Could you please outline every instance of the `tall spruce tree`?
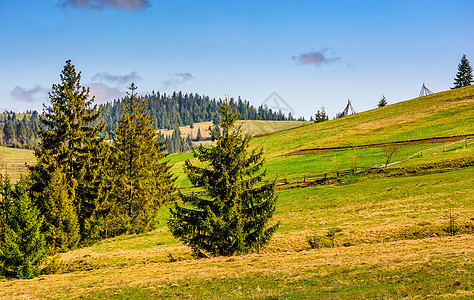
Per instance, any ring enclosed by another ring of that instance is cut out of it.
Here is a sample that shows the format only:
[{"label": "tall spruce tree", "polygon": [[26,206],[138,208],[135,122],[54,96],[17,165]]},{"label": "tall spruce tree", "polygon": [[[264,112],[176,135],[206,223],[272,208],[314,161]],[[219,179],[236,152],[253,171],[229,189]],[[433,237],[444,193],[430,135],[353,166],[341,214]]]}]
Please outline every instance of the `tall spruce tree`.
[{"label": "tall spruce tree", "polygon": [[473,79],[472,68],[469,63],[468,58],[467,60],[466,55],[462,55],[461,61],[458,66],[458,71],[454,80],[454,87],[451,89],[454,89],[470,85],[473,83]]},{"label": "tall spruce tree", "polygon": [[115,209],[116,218],[109,223],[113,225],[108,232],[116,234],[126,232],[143,232],[152,228],[156,221],[156,213],[163,203],[173,199],[175,190],[174,181],[170,172],[171,166],[164,160],[166,147],[164,141],[156,141],[155,129],[152,125],[145,98],[136,96],[136,87],[132,82],[128,96],[122,100],[124,112],[114,136],[114,151],[113,168],[116,178],[116,188],[114,193],[116,198]]},{"label": "tall spruce tree", "polygon": [[[106,212],[102,205],[107,202],[105,197],[108,183],[106,175],[108,153],[108,149],[105,145],[104,138],[99,136],[105,125],[95,121],[101,116],[94,103],[94,97],[89,98],[89,89],[80,85],[81,73],[77,73],[69,59],[60,74],[61,84],[53,84],[52,90],[49,94],[51,106],[45,106],[43,114],[40,118],[41,125],[38,133],[41,140],[35,154],[37,161],[37,165],[30,168],[33,180],[32,195],[36,201],[40,202],[50,197],[45,194],[51,184],[48,180],[55,178],[43,170],[47,169],[53,174],[59,165],[64,175],[64,188],[67,192],[74,205],[81,235],[82,243],[86,244],[90,242],[91,232],[96,232],[101,230],[91,228],[90,219],[95,218],[103,218]],[[37,203],[38,207],[44,209],[48,205]],[[48,212],[41,210],[42,215]],[[70,223],[75,223],[71,218]],[[72,218],[71,214],[66,214]]]},{"label": "tall spruce tree", "polygon": [[24,182],[20,181],[13,190],[10,185],[8,177],[5,182],[2,182],[2,212],[0,212],[0,274],[7,277],[20,278],[31,278],[39,274],[41,264],[46,255],[44,237],[41,231],[41,227],[43,218],[33,204],[29,195],[28,188]]},{"label": "tall spruce tree", "polygon": [[263,165],[262,150],[249,152],[248,147],[252,136],[248,135],[243,136],[241,127],[235,127],[237,113],[233,111],[229,103],[225,102],[220,108],[221,121],[219,125],[213,128],[211,136],[217,145],[206,148],[201,145],[194,152],[194,156],[198,158],[201,163],[208,163],[203,166],[193,165],[190,160],[186,160],[184,169],[193,185],[203,187],[204,196],[191,195],[191,196],[180,195],[184,205],[175,204],[170,210],[170,218],[167,224],[173,236],[192,248],[194,255],[198,257],[228,255],[243,253],[253,250],[257,250],[267,244],[279,224],[268,225],[276,207],[275,182],[262,182],[266,172],[261,170]]}]

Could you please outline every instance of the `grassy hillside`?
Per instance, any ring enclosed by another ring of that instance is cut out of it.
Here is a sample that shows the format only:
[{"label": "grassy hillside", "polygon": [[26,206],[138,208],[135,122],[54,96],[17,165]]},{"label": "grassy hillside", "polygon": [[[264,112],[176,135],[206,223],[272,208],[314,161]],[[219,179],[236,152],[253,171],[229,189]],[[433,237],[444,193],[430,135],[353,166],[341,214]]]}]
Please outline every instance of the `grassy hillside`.
[{"label": "grassy hillside", "polygon": [[[402,161],[388,168],[344,176],[322,183],[311,182],[311,176],[359,167],[368,167],[386,162],[385,148],[381,144],[366,149],[365,145],[438,137],[474,134],[474,86],[403,102],[340,119],[284,131],[254,139],[252,147],[264,147],[267,158],[266,167],[269,178],[279,178],[278,203],[274,218],[282,223],[268,247],[259,252],[246,255],[195,260],[191,256],[191,251],[173,238],[166,227],[167,208],[160,210],[160,226],[147,234],[115,237],[89,247],[61,254],[62,272],[29,280],[0,280],[0,298],[37,298],[134,299],[138,298],[259,299],[291,298],[350,299],[449,298],[472,299],[474,295],[474,195],[474,144],[458,144],[430,151],[406,161],[402,160],[419,151],[449,144],[445,141],[429,141],[423,144],[400,144],[392,161]],[[168,156],[178,177],[177,185],[185,192],[190,190],[182,169],[184,159],[192,158],[191,152]],[[297,150],[349,146],[345,149],[311,152],[301,155],[286,155]],[[320,240],[322,248],[312,249],[307,241],[308,236]],[[448,226],[453,219],[458,231],[453,237],[448,234]],[[336,232],[332,242],[327,233]]]},{"label": "grassy hillside", "polygon": [[[147,234],[127,236],[106,240],[91,247],[69,252],[60,256],[69,269],[65,274],[44,275],[32,280],[0,280],[0,296],[5,299],[18,298],[96,298],[129,299],[154,297],[165,298],[245,299],[278,297],[289,298],[338,298],[342,299],[381,298],[406,298],[451,296],[468,298],[473,296],[474,279],[471,271],[474,266],[474,241],[471,234],[460,234],[450,238],[442,230],[448,223],[449,200],[455,201],[454,210],[459,216],[459,223],[465,227],[472,226],[473,199],[467,197],[472,193],[474,168],[444,173],[393,179],[381,178],[346,185],[288,190],[279,194],[279,203],[275,218],[283,223],[270,244],[263,252],[239,256],[196,260],[191,258],[189,250],[171,237],[165,226],[166,211],[162,211],[162,223],[160,228]],[[335,237],[336,248],[311,249],[306,242],[306,235],[323,234],[334,225],[343,230]],[[452,199],[450,191],[457,191]]]},{"label": "grassy hillside", "polygon": [[32,150],[21,149],[2,147],[0,147],[0,169],[2,174],[8,174],[12,182],[18,181],[20,177],[24,172],[26,168],[26,164],[32,165],[36,163],[36,159],[35,158]]},{"label": "grassy hillside", "polygon": [[469,86],[460,89],[439,93],[398,103],[381,108],[360,113],[343,118],[315,124],[294,129],[255,139],[254,145],[265,149],[267,158],[285,154],[302,149],[348,146],[353,146],[438,137],[462,135],[474,135],[474,86]]}]

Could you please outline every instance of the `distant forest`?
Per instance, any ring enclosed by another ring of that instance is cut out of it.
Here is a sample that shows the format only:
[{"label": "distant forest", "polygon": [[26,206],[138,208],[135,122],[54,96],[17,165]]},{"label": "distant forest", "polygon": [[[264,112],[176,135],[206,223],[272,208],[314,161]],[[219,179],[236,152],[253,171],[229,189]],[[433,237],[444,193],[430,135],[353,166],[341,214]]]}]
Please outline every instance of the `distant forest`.
[{"label": "distant forest", "polygon": [[[201,122],[211,121],[215,124],[219,124],[219,105],[223,100],[211,99],[207,96],[201,96],[197,94],[184,94],[180,92],[175,92],[171,95],[156,93],[153,90],[152,94],[143,96],[147,103],[153,125],[158,129],[174,129],[173,135],[168,143],[172,152],[188,151],[192,144],[190,138],[181,139],[178,127]],[[38,143],[37,129],[39,125],[39,114],[35,110],[20,114],[5,111],[0,117],[0,146],[31,149],[35,148]],[[238,111],[240,120],[270,120],[279,121],[296,120],[290,113],[286,115],[280,111],[274,111],[270,108],[262,105],[256,108],[247,101],[240,98],[236,100],[230,98],[230,104]],[[110,135],[118,126],[118,122],[123,114],[122,98],[104,104],[100,104],[99,109],[103,112],[97,122],[106,122],[105,132]],[[298,120],[305,120],[301,116]],[[157,140],[165,139],[161,136]]]},{"label": "distant forest", "polygon": [[[197,94],[184,94],[181,92],[175,92],[171,95],[169,95],[152,92],[152,94],[144,96],[147,102],[153,124],[156,128],[163,129],[173,129],[179,126],[191,125],[195,123],[202,122],[211,121],[215,124],[219,123],[219,111],[218,107],[222,100],[211,99],[206,96],[201,96]],[[256,108],[247,101],[240,98],[236,102],[232,97],[230,100],[231,105],[238,111],[240,120],[278,120],[282,121],[289,120],[295,120],[291,113],[287,116],[280,111],[273,111],[272,109],[262,105]],[[123,113],[122,100],[116,100],[99,106],[102,111],[102,115],[99,121],[106,121],[106,126],[105,131],[111,133],[116,126]]]},{"label": "distant forest", "polygon": [[22,115],[11,111],[10,112],[4,111],[0,116],[0,145],[10,147],[32,149],[37,145],[38,137],[37,130],[39,122],[39,114],[35,111],[28,111]]}]

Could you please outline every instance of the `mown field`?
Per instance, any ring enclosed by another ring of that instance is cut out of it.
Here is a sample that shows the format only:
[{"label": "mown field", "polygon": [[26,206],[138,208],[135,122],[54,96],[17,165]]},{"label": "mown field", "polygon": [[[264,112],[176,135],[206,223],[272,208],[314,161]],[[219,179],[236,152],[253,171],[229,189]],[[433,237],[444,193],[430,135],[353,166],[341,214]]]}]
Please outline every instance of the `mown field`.
[{"label": "mown field", "polygon": [[[285,130],[309,124],[311,122],[299,121],[273,121],[251,120],[239,120],[235,123],[239,126],[242,126],[243,132],[244,134],[259,135],[263,135]],[[189,135],[194,140],[197,136],[198,130],[200,130],[202,137],[206,140],[198,142],[196,141],[192,143],[196,146],[200,144],[205,146],[209,146],[213,144],[210,140],[210,132],[209,127],[213,126],[213,122],[202,122],[193,124],[193,128],[189,125],[179,127],[182,138],[186,138]],[[159,130],[166,136],[171,136],[173,131],[174,130]]]},{"label": "mown field", "polygon": [[[383,145],[363,149],[362,145],[461,135],[474,135],[474,86],[402,102],[345,118],[297,128],[253,139],[252,147],[265,147],[267,178],[278,179],[278,203],[274,218],[281,225],[268,246],[259,252],[239,256],[198,259],[192,258],[190,250],[172,237],[166,227],[168,213],[166,206],[159,212],[160,226],[149,233],[116,237],[89,247],[61,254],[62,271],[57,274],[46,275],[30,280],[0,280],[0,297],[4,299],[19,298],[147,299],[151,298],[190,299],[357,299],[474,298],[474,159],[474,145],[457,144],[442,151],[431,151],[387,168],[343,176],[318,184],[311,183],[311,176],[360,167],[368,167],[385,163],[386,155]],[[191,152],[168,157],[178,178],[177,183],[183,193],[191,190],[182,168],[184,159],[192,158]],[[401,161],[419,151],[450,143],[400,144],[392,161]],[[349,146],[343,150],[293,155],[286,155],[297,150]],[[322,248],[310,248],[307,237],[320,238]],[[451,220],[458,231],[451,237],[448,229]]]},{"label": "mown field", "polygon": [[0,147],[0,169],[2,174],[8,174],[12,182],[17,182],[26,169],[26,164],[31,165],[35,165],[36,161],[32,150],[11,148],[5,147]]}]

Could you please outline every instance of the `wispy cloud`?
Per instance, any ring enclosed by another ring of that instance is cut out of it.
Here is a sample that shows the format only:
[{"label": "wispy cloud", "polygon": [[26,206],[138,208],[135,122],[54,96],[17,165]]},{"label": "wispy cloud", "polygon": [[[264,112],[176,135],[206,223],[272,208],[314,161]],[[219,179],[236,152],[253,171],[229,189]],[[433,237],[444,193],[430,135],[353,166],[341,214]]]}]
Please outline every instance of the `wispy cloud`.
[{"label": "wispy cloud", "polygon": [[102,10],[111,8],[114,9],[123,9],[131,11],[143,10],[150,6],[151,4],[149,0],[58,0],[58,6],[63,8],[70,7],[87,10]]},{"label": "wispy cloud", "polygon": [[17,100],[22,102],[31,103],[37,101],[45,100],[47,97],[48,89],[37,86],[33,88],[26,88],[18,86],[16,86],[10,93],[14,100]]},{"label": "wispy cloud", "polygon": [[165,89],[174,87],[180,84],[182,84],[195,78],[191,73],[187,72],[182,72],[184,73],[178,73],[170,74],[170,77],[164,81]]},{"label": "wispy cloud", "polygon": [[318,51],[314,51],[306,53],[301,54],[296,56],[293,56],[292,59],[296,62],[303,65],[314,65],[319,66],[323,64],[329,64],[335,62],[336,62],[341,58],[335,56],[335,52],[333,49],[329,48],[323,48],[322,50]]},{"label": "wispy cloud", "polygon": [[111,101],[115,99],[121,98],[125,96],[125,92],[116,87],[111,87],[105,84],[101,83],[90,83],[92,84],[88,84],[88,85],[90,89],[90,97],[95,96],[95,101],[100,103],[104,103],[108,101]]},{"label": "wispy cloud", "polygon": [[105,72],[101,72],[96,74],[90,79],[94,82],[106,82],[117,85],[123,85],[138,81],[141,79],[137,72],[132,72],[128,74],[122,75],[115,75]]}]

